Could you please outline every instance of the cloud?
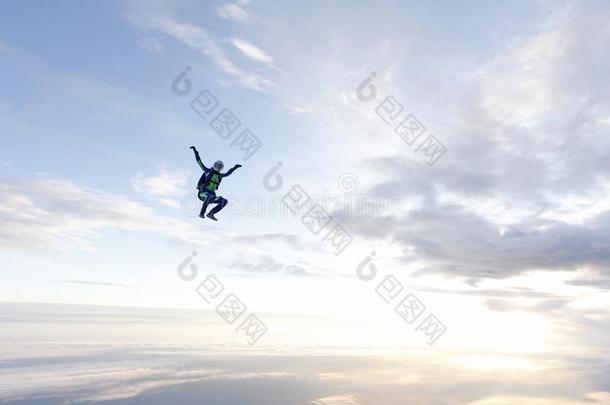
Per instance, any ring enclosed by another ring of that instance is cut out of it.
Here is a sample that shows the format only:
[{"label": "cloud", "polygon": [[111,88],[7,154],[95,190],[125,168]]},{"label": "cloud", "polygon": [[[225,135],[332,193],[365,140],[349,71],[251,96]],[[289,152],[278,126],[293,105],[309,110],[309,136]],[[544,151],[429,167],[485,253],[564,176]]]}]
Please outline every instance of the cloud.
[{"label": "cloud", "polygon": [[167,4],[160,5],[156,2],[155,7],[143,6],[132,2],[127,19],[135,28],[151,35],[162,33],[174,39],[209,58],[223,73],[234,79],[237,83],[254,90],[262,92],[268,92],[274,87],[274,83],[269,79],[258,73],[249,71],[240,67],[230,59],[214,37],[205,29],[201,26],[186,22],[181,22],[175,15],[175,11]]},{"label": "cloud", "polygon": [[255,61],[260,62],[269,66],[273,68],[273,58],[264,51],[252,44],[243,40],[236,38],[232,38],[232,44],[247,57]]},{"label": "cloud", "polygon": [[250,255],[228,263],[227,267],[238,271],[259,274],[280,274],[290,276],[302,277],[305,276],[314,276],[307,268],[298,264],[290,263],[290,264],[282,262],[275,258],[269,255]]},{"label": "cloud", "polygon": [[201,233],[191,225],[175,219],[158,215],[149,207],[122,196],[82,187],[63,179],[44,178],[28,181],[4,181],[0,186],[0,249],[28,250],[33,249],[50,249],[91,248],[90,239],[106,229],[113,229],[131,232],[144,232],[170,239],[198,243],[205,243]]},{"label": "cloud", "polygon": [[119,344],[115,345],[49,342],[25,345],[12,343],[7,347],[27,353],[38,351],[43,354],[35,357],[12,355],[9,363],[3,363],[3,382],[0,386],[0,399],[6,403],[35,401],[54,404],[106,401],[110,404],[156,404],[167,403],[198,404],[202,398],[213,404],[245,404],[249,403],[326,405],[337,404],[377,404],[381,395],[384,404],[395,405],[408,403],[421,405],[454,404],[536,404],[587,405],[593,400],[605,401],[609,394],[607,379],[610,365],[606,359],[557,355],[553,353],[504,355],[499,352],[476,354],[466,351],[449,350],[438,354],[367,355],[343,351],[331,354],[313,347],[285,351],[268,348],[254,351],[204,347],[192,344]]},{"label": "cloud", "polygon": [[229,58],[216,42],[210,38],[209,34],[202,28],[193,24],[181,23],[168,19],[164,19],[159,21],[156,27],[164,32],[194,49],[211,58],[214,63],[226,74],[234,78],[241,84],[254,90],[263,92],[267,92],[274,86],[272,81],[259,74],[242,69],[232,62]]},{"label": "cloud", "polygon": [[566,281],[566,284],[574,286],[589,287],[595,288],[603,290],[610,290],[610,278],[599,278],[597,279],[578,279],[570,280]]},{"label": "cloud", "polygon": [[217,12],[218,16],[224,19],[236,21],[241,22],[245,21],[249,19],[249,15],[243,7],[249,2],[241,1],[237,3],[228,3],[224,5],[217,8]]},{"label": "cloud", "polygon": [[126,284],[113,283],[105,282],[90,281],[82,280],[67,280],[64,282],[69,283],[79,284],[94,285],[104,286],[121,287],[134,288],[138,288],[138,286]]},{"label": "cloud", "polygon": [[402,264],[415,264],[424,272],[441,272],[449,274],[476,278],[512,276],[530,270],[575,270],[582,267],[598,268],[600,272],[607,271],[610,259],[610,211],[600,215],[581,225],[566,224],[558,221],[538,220],[523,221],[513,225],[501,227],[459,206],[451,205],[438,205],[414,210],[403,216],[390,216],[379,219],[352,218],[348,217],[339,218],[349,230],[363,238],[389,240],[403,249]]},{"label": "cloud", "polygon": [[361,405],[362,403],[355,396],[347,394],[349,395],[335,395],[317,399],[307,404],[308,405]]},{"label": "cloud", "polygon": [[570,302],[565,299],[542,300],[532,305],[525,305],[512,301],[497,299],[488,299],[483,304],[492,311],[504,312],[517,311],[537,312],[548,315],[552,311],[560,310]]},{"label": "cloud", "polygon": [[319,246],[314,243],[308,242],[298,235],[279,233],[266,233],[268,234],[246,235],[234,235],[233,240],[236,242],[246,246],[250,246],[255,244],[264,246],[268,244],[282,244],[287,246],[294,250],[315,249]]},{"label": "cloud", "polygon": [[443,294],[461,295],[468,296],[493,297],[504,297],[513,299],[532,298],[551,298],[560,299],[565,297],[556,293],[539,291],[530,288],[518,287],[492,288],[453,289],[447,288],[435,288],[420,286],[412,286],[421,291]]},{"label": "cloud", "polygon": [[150,288],[152,287],[147,287],[136,285],[119,283],[107,282],[94,281],[84,280],[65,280],[65,284],[66,283],[97,286],[117,287],[126,288]]},{"label": "cloud", "polygon": [[166,166],[161,166],[157,175],[146,177],[140,174],[131,179],[131,184],[135,191],[154,197],[159,198],[160,203],[176,208],[180,208],[180,203],[174,198],[184,195],[190,175],[190,171],[176,170],[172,170]]},{"label": "cloud", "polygon": [[295,105],[287,105],[286,108],[289,114],[293,115],[298,114],[304,114],[309,113],[313,111],[313,107],[306,107]]},{"label": "cloud", "polygon": [[379,219],[338,216],[348,230],[367,240],[389,242],[402,251],[400,263],[418,271],[437,272],[460,277],[485,278],[507,277],[531,270],[557,271],[593,268],[607,275],[610,262],[610,204],[610,155],[608,145],[610,126],[605,122],[610,110],[607,94],[610,79],[599,70],[599,66],[610,66],[610,60],[600,45],[610,41],[610,33],[600,21],[610,16],[610,10],[599,3],[563,3],[529,34],[519,37],[495,55],[482,72],[474,78],[448,85],[448,89],[430,103],[437,111],[430,111],[433,123],[427,125],[441,133],[449,151],[434,167],[429,167],[396,138],[400,152],[363,160],[364,167],[374,167],[377,178],[367,190],[369,195],[383,200],[396,195],[408,195],[413,204]]}]

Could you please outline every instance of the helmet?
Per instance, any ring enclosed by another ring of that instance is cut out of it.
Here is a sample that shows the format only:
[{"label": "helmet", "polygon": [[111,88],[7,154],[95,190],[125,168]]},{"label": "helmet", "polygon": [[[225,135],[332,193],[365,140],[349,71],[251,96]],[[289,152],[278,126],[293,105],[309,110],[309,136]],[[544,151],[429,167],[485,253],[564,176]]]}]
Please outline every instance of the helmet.
[{"label": "helmet", "polygon": [[221,171],[223,169],[224,165],[225,164],[221,161],[219,160],[215,162],[213,166],[213,169],[217,171]]}]

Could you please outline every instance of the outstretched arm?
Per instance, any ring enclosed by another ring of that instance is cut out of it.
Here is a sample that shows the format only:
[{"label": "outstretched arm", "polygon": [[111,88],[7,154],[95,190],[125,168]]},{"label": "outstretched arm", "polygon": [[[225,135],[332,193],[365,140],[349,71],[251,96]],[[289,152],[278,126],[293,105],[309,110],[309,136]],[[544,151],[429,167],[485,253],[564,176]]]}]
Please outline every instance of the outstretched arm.
[{"label": "outstretched arm", "polygon": [[221,175],[223,177],[225,177],[231,175],[234,171],[242,166],[238,164],[235,165],[235,166],[230,169],[229,170],[229,171]]},{"label": "outstretched arm", "polygon": [[195,155],[196,160],[201,169],[205,171],[205,170],[209,170],[208,169],[202,162],[200,158],[199,152],[197,150],[194,146],[191,146],[190,149],[192,149]]}]

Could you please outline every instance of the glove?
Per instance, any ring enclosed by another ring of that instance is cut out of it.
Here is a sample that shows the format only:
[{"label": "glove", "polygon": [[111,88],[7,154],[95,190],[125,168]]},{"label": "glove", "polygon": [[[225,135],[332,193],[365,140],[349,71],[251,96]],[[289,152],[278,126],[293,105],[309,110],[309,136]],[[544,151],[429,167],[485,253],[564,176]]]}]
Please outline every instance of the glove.
[{"label": "glove", "polygon": [[243,166],[239,164],[237,164],[236,163],[235,168],[240,168]]},{"label": "glove", "polygon": [[194,152],[198,152],[197,151],[196,147],[192,146],[190,146],[190,150],[191,148]]}]

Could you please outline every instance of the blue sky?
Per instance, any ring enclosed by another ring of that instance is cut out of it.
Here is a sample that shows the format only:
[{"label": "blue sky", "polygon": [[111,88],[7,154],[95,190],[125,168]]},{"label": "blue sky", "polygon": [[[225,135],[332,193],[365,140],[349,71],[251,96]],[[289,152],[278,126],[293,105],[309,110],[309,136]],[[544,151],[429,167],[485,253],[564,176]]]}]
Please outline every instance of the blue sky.
[{"label": "blue sky", "polygon": [[[592,279],[605,259],[597,253],[601,229],[593,225],[604,207],[595,196],[604,194],[603,150],[587,151],[605,129],[603,107],[593,105],[605,89],[605,80],[589,74],[602,37],[585,49],[576,42],[583,23],[596,35],[594,20],[606,10],[601,2],[510,2],[499,6],[483,2],[413,4],[407,3],[295,3],[288,5],[260,2],[194,4],[193,2],[143,2],[55,3],[7,2],[0,33],[4,81],[0,104],[5,215],[4,254],[14,270],[2,276],[18,285],[35,273],[58,285],[42,296],[21,288],[9,288],[11,299],[88,303],[96,295],[62,284],[72,279],[166,287],[169,268],[195,248],[205,249],[210,267],[250,280],[238,267],[256,268],[279,283],[294,282],[272,269],[300,269],[324,279],[341,279],[372,249],[387,248],[380,260],[405,275],[429,274],[459,283],[503,279],[533,270],[590,271]],[[336,258],[294,217],[270,213],[252,215],[260,204],[277,204],[290,186],[297,184],[311,193],[340,198],[334,217],[353,232],[355,243],[346,254]],[[392,95],[447,146],[447,154],[432,168],[375,115],[375,106],[357,100],[356,88],[373,71],[380,96]],[[238,162],[245,166],[222,184],[222,192],[232,200],[217,225],[188,216],[180,206],[191,199],[199,172],[188,146],[197,145],[207,163],[222,158],[229,167]],[[188,105],[198,91],[208,89],[264,143],[247,162],[238,149],[216,135]],[[347,202],[336,181],[346,173],[354,175],[367,203],[394,207],[377,217],[345,214],[340,207]],[[284,189],[271,193],[261,185],[265,174],[281,160]],[[171,93],[171,82],[188,65],[193,93],[181,98]],[[581,136],[582,145],[566,153],[566,143],[579,118],[596,127]],[[586,251],[567,255],[553,251],[555,245],[583,247]],[[242,241],[239,237],[259,235],[270,245]],[[579,78],[589,94],[567,84]],[[45,271],[22,264],[38,260],[44,264]],[[519,251],[523,260],[505,263]],[[462,232],[477,230],[465,243]],[[144,304],[123,296],[124,304]],[[586,176],[598,179],[593,184],[581,182]],[[579,109],[587,108],[593,115],[584,117]],[[161,306],[176,304],[170,299]]]},{"label": "blue sky", "polygon": [[[267,314],[278,334],[268,338],[268,345],[307,344],[309,337],[334,337],[333,344],[429,348],[424,339],[402,323],[376,292],[377,283],[358,280],[356,270],[368,256],[380,275],[393,275],[419,297],[449,328],[436,359],[452,350],[469,353],[471,366],[484,371],[494,359],[480,359],[492,353],[516,360],[501,363],[518,379],[533,368],[545,371],[548,364],[535,356],[546,354],[568,368],[573,349],[585,362],[596,358],[608,369],[607,345],[601,341],[609,324],[610,205],[609,152],[610,105],[608,3],[593,1],[277,2],[252,0],[196,2],[186,1],[8,2],[0,6],[0,256],[0,293],[4,302],[199,309],[206,308],[192,285],[177,278],[176,267],[195,250],[201,276],[214,273],[257,314]],[[300,215],[290,215],[280,200],[293,185],[301,185],[354,240],[339,256],[303,224]],[[190,150],[196,144],[207,165],[221,158],[227,169],[237,162],[244,166],[223,182],[219,192],[231,201],[216,223],[195,217],[194,190],[200,171]],[[228,107],[242,123],[239,130],[225,141],[189,105],[204,88],[220,101],[214,114]],[[427,130],[410,145],[378,113],[389,96],[404,108],[398,120],[411,113]],[[248,159],[231,141],[246,127],[262,141],[262,147]],[[447,151],[432,166],[420,148],[430,134],[442,143]],[[562,404],[607,397],[607,386],[571,393]],[[188,66],[192,91],[182,98],[173,93],[172,81]],[[357,88],[374,72],[375,100],[364,102]],[[282,187],[272,192],[263,182],[278,161]],[[500,395],[474,399],[475,404],[511,403]],[[364,203],[365,210],[349,209],[354,199]],[[308,333],[290,335],[293,323]]]}]

